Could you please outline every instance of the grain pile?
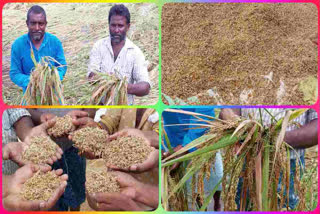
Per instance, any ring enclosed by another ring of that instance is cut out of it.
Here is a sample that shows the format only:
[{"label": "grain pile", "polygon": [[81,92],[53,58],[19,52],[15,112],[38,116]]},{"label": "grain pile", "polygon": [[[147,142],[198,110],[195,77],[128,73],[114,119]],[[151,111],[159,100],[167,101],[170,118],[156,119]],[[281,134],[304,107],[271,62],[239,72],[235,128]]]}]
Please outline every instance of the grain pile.
[{"label": "grain pile", "polygon": [[[309,39],[317,34],[317,8],[312,4],[254,4],[230,3],[200,4],[170,3],[163,6],[162,13],[162,76],[163,93],[173,98],[180,98],[186,101],[189,97],[194,96],[216,87],[215,92],[219,94],[224,102],[219,104],[305,104],[302,93],[299,89],[299,83],[304,79],[311,76],[317,78],[317,46]],[[217,104],[213,98],[211,104]]]},{"label": "grain pile", "polygon": [[97,171],[89,170],[86,176],[86,188],[89,194],[90,193],[99,193],[97,192],[109,193],[120,192],[120,187],[118,183],[117,182],[116,176],[111,174],[104,171]]},{"label": "grain pile", "polygon": [[30,140],[30,144],[24,152],[22,156],[22,159],[27,162],[31,162],[35,164],[37,164],[46,163],[50,157],[55,156],[58,146],[54,141],[52,141],[50,137],[46,136],[35,136],[37,137],[32,137]]},{"label": "grain pile", "polygon": [[62,137],[62,136],[67,134],[75,130],[75,127],[72,122],[72,117],[68,115],[66,115],[62,117],[58,117],[57,116],[55,125],[51,128],[50,127],[47,131],[50,136],[58,137]]},{"label": "grain pile", "polygon": [[38,171],[34,176],[26,181],[23,186],[22,191],[20,194],[25,200],[35,200],[48,201],[53,194],[55,190],[59,187],[60,183],[60,178],[56,175],[54,171],[52,171],[44,173],[40,171]]},{"label": "grain pile", "polygon": [[108,139],[108,132],[102,129],[95,127],[85,127],[74,132],[72,136],[72,141],[74,142],[74,146],[78,148],[80,152],[89,151],[93,152],[96,156],[101,156]]},{"label": "grain pile", "polygon": [[127,168],[133,165],[142,163],[146,160],[149,155],[154,149],[143,139],[138,137],[132,136],[127,136],[125,137],[121,137],[108,143],[104,151],[103,156],[104,159],[108,165],[112,165],[121,168]]}]

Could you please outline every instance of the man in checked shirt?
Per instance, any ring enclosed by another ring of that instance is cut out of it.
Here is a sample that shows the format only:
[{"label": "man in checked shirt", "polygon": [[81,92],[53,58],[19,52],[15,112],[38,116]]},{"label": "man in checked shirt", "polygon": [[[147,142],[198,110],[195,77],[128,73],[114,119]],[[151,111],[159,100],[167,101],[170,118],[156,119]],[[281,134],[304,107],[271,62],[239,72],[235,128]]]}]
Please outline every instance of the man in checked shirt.
[{"label": "man in checked shirt", "polygon": [[134,99],[134,95],[139,96],[143,96],[148,95],[151,87],[147,69],[147,63],[141,50],[131,41],[126,36],[126,35],[130,27],[130,13],[127,7],[122,4],[118,5],[114,5],[110,10],[108,19],[109,23],[109,30],[110,36],[102,39],[96,42],[91,50],[87,76],[89,80],[93,79],[97,72],[106,73],[113,75],[114,74],[120,79],[126,78],[128,82],[128,86],[127,90],[128,96],[128,104],[132,106]]},{"label": "man in checked shirt", "polygon": [[[300,159],[303,169],[305,166],[305,162],[304,157],[305,153],[305,149],[318,144],[318,142],[317,113],[314,109],[310,109],[293,121],[301,125],[300,129],[294,125],[288,126],[284,139],[284,141],[293,147],[295,151],[291,150],[290,153],[290,167],[291,171],[290,176],[289,204],[290,209],[294,209],[299,199],[295,193],[294,186],[294,172],[296,168],[296,159]],[[260,118],[259,108],[244,108],[240,109],[222,109],[220,114],[220,118],[225,119],[230,119],[236,115],[241,116],[245,118],[249,118],[249,116],[257,120],[261,119]],[[278,108],[271,108],[267,109],[277,120],[284,117],[288,109]],[[267,126],[271,124],[271,117],[265,109],[261,109],[263,125]],[[237,206],[240,207],[240,194],[237,193],[236,200]],[[241,185],[240,190],[241,192]]]}]

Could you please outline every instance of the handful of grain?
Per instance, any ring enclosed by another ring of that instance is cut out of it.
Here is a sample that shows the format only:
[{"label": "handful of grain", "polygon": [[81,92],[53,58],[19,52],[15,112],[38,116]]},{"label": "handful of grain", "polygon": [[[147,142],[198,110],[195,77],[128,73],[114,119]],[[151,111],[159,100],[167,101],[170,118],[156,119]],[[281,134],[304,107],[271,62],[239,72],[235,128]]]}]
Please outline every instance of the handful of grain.
[{"label": "handful of grain", "polygon": [[72,122],[72,118],[70,115],[66,115],[62,117],[58,117],[57,116],[55,125],[51,128],[50,127],[47,131],[50,136],[59,137],[60,137],[66,134],[70,133],[70,132],[75,130],[75,127]]},{"label": "handful of grain", "polygon": [[108,136],[108,132],[102,129],[95,127],[85,127],[74,132],[72,136],[72,141],[74,142],[74,146],[78,148],[80,152],[89,151],[93,152],[95,156],[101,156],[103,152],[105,146],[107,142]]},{"label": "handful of grain", "polygon": [[118,183],[117,184],[116,176],[112,174],[109,174],[105,171],[95,171],[89,170],[86,177],[86,188],[89,194],[90,193],[99,193],[97,192],[109,193],[120,192],[120,187]]},{"label": "handful of grain", "polygon": [[53,194],[56,189],[60,186],[60,180],[59,176],[56,175],[54,171],[50,171],[45,173],[40,171],[39,170],[36,174],[25,182],[21,191],[20,194],[25,200],[35,200],[48,201]]},{"label": "handful of grain", "polygon": [[108,165],[112,165],[116,166],[120,168],[127,168],[133,165],[142,163],[146,160],[149,155],[154,149],[142,138],[134,136],[127,136],[125,137],[121,137],[115,140],[108,143],[104,151],[103,156],[104,159]]},{"label": "handful of grain", "polygon": [[46,163],[48,159],[56,154],[58,146],[54,141],[52,141],[50,137],[46,136],[37,136],[30,139],[31,143],[24,152],[22,156],[22,159],[27,162],[31,162],[35,164],[37,164]]}]

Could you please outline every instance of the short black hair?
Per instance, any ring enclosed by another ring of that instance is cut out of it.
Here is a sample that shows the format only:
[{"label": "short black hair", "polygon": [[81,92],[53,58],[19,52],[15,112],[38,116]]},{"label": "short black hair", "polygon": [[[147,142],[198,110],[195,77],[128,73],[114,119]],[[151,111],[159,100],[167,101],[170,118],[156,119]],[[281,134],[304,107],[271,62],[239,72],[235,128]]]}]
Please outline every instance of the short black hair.
[{"label": "short black hair", "polygon": [[38,14],[43,14],[45,18],[46,21],[46,13],[44,9],[40,6],[39,5],[35,5],[33,6],[28,10],[27,15],[27,22],[29,21],[30,15],[31,13]]},{"label": "short black hair", "polygon": [[115,15],[124,16],[126,18],[127,24],[130,24],[130,13],[127,7],[122,4],[117,4],[113,6],[112,6],[109,12],[109,15],[108,20],[110,24],[111,17]]}]

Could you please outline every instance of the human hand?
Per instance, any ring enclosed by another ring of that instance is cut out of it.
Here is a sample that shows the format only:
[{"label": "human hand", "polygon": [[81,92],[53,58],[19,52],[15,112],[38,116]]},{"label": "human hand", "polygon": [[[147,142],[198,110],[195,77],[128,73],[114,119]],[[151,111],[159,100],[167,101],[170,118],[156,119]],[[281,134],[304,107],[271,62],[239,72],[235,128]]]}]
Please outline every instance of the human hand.
[{"label": "human hand", "polygon": [[43,113],[40,117],[40,122],[43,123],[44,123],[55,118],[56,116],[56,115],[49,113]]},{"label": "human hand", "polygon": [[73,125],[75,125],[78,129],[86,127],[99,127],[98,125],[92,118],[88,117],[80,117],[82,118],[74,119],[73,120]]},{"label": "human hand", "polygon": [[[153,149],[153,150],[149,155],[146,160],[142,163],[133,165],[127,168],[120,168],[116,166],[112,165],[107,165],[108,167],[113,169],[115,170],[119,170],[137,172],[144,172],[152,169],[156,167],[158,167],[159,159],[159,150],[157,149]],[[141,131],[137,129],[125,129],[123,130],[118,132],[110,136],[109,137],[109,141],[114,140],[120,137],[131,136],[139,137],[143,139],[151,146],[151,142],[145,136],[142,131]]]},{"label": "human hand", "polygon": [[128,174],[119,172],[110,172],[117,177],[117,181],[120,186],[120,193],[99,193],[87,194],[87,199],[90,207],[95,210],[104,211],[117,211],[121,210],[125,211],[129,211],[142,210],[134,200],[137,190],[141,184],[141,183]]},{"label": "human hand", "polygon": [[53,207],[64,192],[65,188],[67,184],[68,177],[66,174],[62,176],[63,169],[55,170],[56,175],[60,176],[61,182],[60,186],[56,190],[48,201],[39,201],[41,200],[28,201],[24,199],[20,196],[24,183],[29,179],[39,170],[46,172],[50,171],[52,167],[45,165],[47,166],[41,166],[29,164],[18,169],[10,179],[7,186],[5,186],[6,190],[4,191],[6,195],[3,195],[3,205],[6,210],[11,211],[28,211],[47,210]]},{"label": "human hand", "polygon": [[[162,155],[162,159],[164,159],[168,157],[174,153],[178,151],[184,147],[181,145],[176,146],[178,147],[173,148],[173,153],[171,153],[168,151],[169,152],[164,152]],[[179,163],[175,163],[171,166],[170,171],[174,171],[175,170],[180,166],[181,162],[177,162]],[[179,155],[178,156],[178,157],[183,155],[187,153],[188,152],[185,152]]]},{"label": "human hand", "polygon": [[79,118],[87,117],[89,116],[87,112],[80,110],[73,110],[67,113],[67,115],[71,116],[71,118],[75,120]]}]

